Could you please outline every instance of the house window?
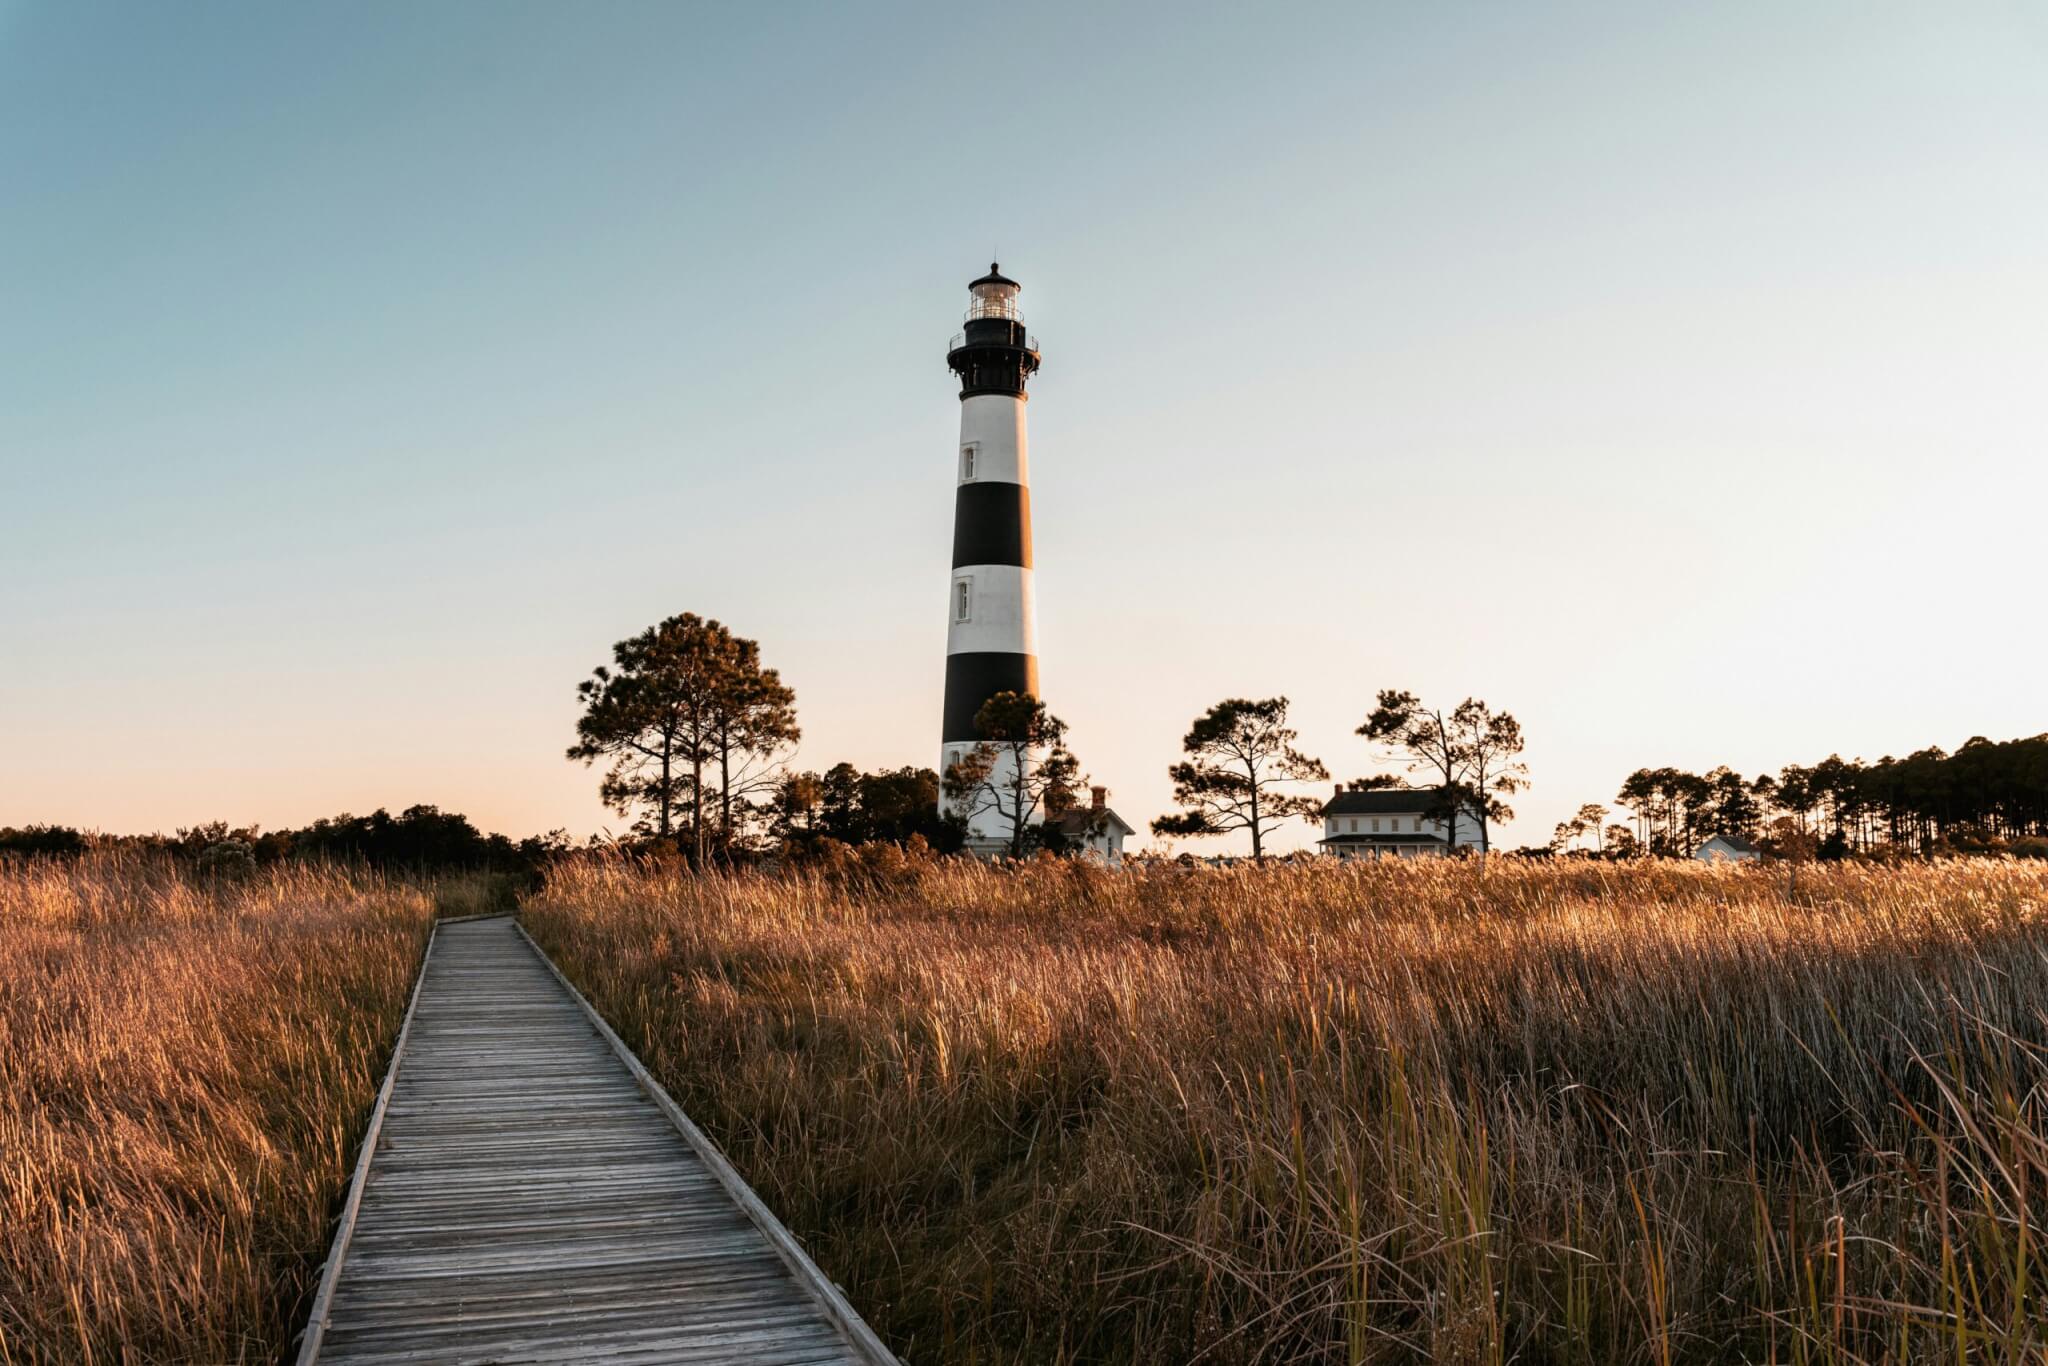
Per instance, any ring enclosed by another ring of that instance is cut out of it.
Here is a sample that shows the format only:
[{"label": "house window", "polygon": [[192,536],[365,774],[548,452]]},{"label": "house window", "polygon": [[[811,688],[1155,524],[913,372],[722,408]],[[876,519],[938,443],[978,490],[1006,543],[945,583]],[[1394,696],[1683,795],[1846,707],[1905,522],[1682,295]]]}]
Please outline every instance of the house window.
[{"label": "house window", "polygon": [[1370,827],[1373,832],[1378,832],[1380,828],[1380,822],[1378,818],[1373,818],[1370,823]]},{"label": "house window", "polygon": [[961,458],[961,477],[963,481],[973,481],[976,477],[976,463],[977,447],[971,444],[962,447]]},{"label": "house window", "polygon": [[955,590],[954,618],[956,622],[966,622],[970,619],[971,605],[971,578],[962,578],[956,581]]},{"label": "house window", "polygon": [[1356,818],[1350,818],[1348,821],[1348,831],[1351,833],[1356,833],[1358,828],[1358,823]]}]

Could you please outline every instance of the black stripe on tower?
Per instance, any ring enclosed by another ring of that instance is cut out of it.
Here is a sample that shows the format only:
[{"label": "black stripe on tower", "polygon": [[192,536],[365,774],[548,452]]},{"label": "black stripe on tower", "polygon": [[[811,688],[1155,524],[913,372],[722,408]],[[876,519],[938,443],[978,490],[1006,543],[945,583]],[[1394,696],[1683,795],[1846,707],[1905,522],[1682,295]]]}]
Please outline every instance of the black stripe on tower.
[{"label": "black stripe on tower", "polygon": [[1024,485],[998,481],[962,483],[957,490],[952,566],[1007,565],[1029,568],[1032,564],[1029,489]]},{"label": "black stripe on tower", "polygon": [[976,713],[989,698],[1005,690],[1038,695],[1038,669],[1035,655],[1011,652],[961,652],[947,655],[942,742],[973,742],[979,739],[974,722]]}]

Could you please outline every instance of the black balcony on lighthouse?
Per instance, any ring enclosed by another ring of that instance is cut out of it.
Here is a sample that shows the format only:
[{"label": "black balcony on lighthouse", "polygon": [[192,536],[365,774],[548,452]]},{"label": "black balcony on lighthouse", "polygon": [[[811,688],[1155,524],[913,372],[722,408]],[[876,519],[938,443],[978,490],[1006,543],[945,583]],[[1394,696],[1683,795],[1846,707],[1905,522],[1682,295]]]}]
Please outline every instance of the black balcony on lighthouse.
[{"label": "black balcony on lighthouse", "polygon": [[1019,283],[1002,275],[997,264],[992,262],[989,273],[969,283],[971,300],[962,332],[955,335],[948,350],[947,364],[961,379],[960,398],[983,394],[1027,398],[1026,382],[1039,367],[1040,359],[1036,341],[1027,332],[1018,307]]}]

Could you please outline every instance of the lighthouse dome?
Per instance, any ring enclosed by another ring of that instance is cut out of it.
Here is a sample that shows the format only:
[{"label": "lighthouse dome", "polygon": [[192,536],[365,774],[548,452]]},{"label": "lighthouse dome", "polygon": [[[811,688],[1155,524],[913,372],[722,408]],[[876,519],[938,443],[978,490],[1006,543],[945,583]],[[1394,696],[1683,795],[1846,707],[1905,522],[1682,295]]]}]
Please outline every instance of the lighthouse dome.
[{"label": "lighthouse dome", "polygon": [[1021,286],[1015,281],[1001,274],[998,264],[992,262],[989,273],[971,282],[969,288],[973,298],[966,316],[967,320],[992,319],[1021,320],[1017,299]]}]

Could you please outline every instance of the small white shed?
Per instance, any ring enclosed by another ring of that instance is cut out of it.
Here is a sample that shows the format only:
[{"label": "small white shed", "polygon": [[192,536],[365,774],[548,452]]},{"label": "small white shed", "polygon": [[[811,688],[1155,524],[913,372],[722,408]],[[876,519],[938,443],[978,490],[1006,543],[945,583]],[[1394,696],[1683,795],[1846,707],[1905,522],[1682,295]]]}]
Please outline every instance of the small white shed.
[{"label": "small white shed", "polygon": [[1696,860],[1707,863],[1736,863],[1756,861],[1762,857],[1762,852],[1740,835],[1716,834],[1700,845],[1694,856]]}]

